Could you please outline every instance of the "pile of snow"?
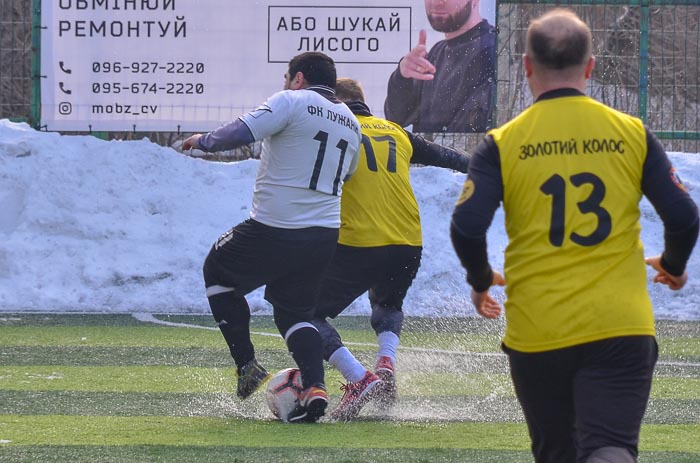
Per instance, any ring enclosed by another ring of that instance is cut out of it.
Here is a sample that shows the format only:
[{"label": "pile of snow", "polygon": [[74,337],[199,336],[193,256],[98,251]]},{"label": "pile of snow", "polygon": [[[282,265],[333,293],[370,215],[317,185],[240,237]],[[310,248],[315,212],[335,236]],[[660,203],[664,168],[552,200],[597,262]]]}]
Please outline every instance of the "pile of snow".
[{"label": "pile of snow", "polygon": [[[248,217],[258,160],[250,160],[234,163],[216,163],[190,157],[147,141],[105,141],[89,136],[70,136],[36,131],[25,124],[0,120],[0,312],[37,311],[188,313],[209,313],[200,270],[211,244],[223,232]],[[424,250],[422,266],[405,302],[407,316],[475,316],[462,270],[449,241],[449,219],[465,175],[441,168],[413,167],[411,174],[423,221]],[[649,283],[657,318],[700,320],[700,251],[695,253],[689,264],[689,284],[677,293]],[[700,203],[700,154],[670,153],[671,159],[696,202]],[[651,205],[643,200],[642,238],[648,255],[660,253],[663,246],[663,228]],[[500,209],[489,233],[489,249],[492,265],[502,270],[506,238]],[[272,313],[260,289],[248,297],[254,313]],[[362,297],[345,313],[370,314],[366,298]]]}]

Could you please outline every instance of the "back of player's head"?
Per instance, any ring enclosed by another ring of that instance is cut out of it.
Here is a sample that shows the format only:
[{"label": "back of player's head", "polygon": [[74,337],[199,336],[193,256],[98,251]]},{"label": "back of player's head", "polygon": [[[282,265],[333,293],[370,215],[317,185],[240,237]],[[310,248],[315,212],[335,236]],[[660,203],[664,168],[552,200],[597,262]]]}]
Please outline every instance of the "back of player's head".
[{"label": "back of player's head", "polygon": [[334,88],[336,84],[337,75],[334,61],[328,56],[320,52],[305,52],[294,57],[289,63],[288,72],[289,76],[295,76],[297,72],[301,72],[309,85],[323,85]]},{"label": "back of player's head", "polygon": [[358,101],[365,102],[365,98],[363,90],[359,82],[350,78],[341,77],[337,79],[335,90],[336,90],[336,95],[338,99],[345,102],[354,101]]},{"label": "back of player's head", "polygon": [[526,36],[526,52],[535,65],[545,69],[560,70],[586,64],[592,53],[592,36],[590,28],[573,11],[562,8],[556,8],[545,13],[530,23]]}]

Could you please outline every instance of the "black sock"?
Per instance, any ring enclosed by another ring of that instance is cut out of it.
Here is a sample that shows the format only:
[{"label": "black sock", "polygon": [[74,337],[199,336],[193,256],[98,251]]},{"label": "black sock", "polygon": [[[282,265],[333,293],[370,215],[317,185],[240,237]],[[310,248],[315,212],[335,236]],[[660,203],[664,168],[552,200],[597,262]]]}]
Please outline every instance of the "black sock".
[{"label": "black sock", "polygon": [[288,349],[301,372],[303,386],[305,389],[316,384],[324,384],[324,376],[322,352],[320,335],[317,330],[311,327],[303,327],[293,332],[289,337],[287,341]]},{"label": "black sock", "polygon": [[242,367],[251,360],[255,358],[255,351],[250,336],[250,309],[245,297],[236,296],[233,292],[226,292],[211,296],[208,299],[213,316],[230,350],[230,352],[238,368],[239,374]]}]

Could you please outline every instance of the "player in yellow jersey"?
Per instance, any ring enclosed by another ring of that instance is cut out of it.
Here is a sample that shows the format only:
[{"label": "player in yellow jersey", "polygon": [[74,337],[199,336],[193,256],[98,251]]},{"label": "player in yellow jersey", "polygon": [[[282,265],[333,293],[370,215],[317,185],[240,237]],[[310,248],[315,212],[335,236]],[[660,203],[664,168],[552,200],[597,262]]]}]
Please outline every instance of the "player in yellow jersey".
[{"label": "player in yellow jersey", "polygon": [[[531,22],[526,35],[525,71],[535,103],[514,119],[488,133],[473,155],[468,178],[453,214],[451,233],[454,247],[465,269],[477,312],[487,318],[497,318],[502,308],[487,292],[491,284],[506,284],[506,332],[501,346],[509,358],[511,377],[528,426],[536,463],[633,463],[637,458],[640,427],[647,404],[658,351],[640,234],[639,203],[643,194],[653,204],[665,226],[664,254],[646,260],[658,273],[654,280],[679,290],[687,279],[685,268],[698,236],[698,210],[674,171],[661,143],[638,119],[609,108],[583,94],[595,64],[590,28],[568,9],[556,9]],[[504,278],[489,266],[485,234],[501,201],[509,240],[505,255]]]},{"label": "player in yellow jersey", "polygon": [[[403,317],[402,307],[404,298],[418,271],[422,252],[422,238],[419,211],[410,181],[410,162],[449,168],[463,172],[468,169],[469,157],[459,152],[430,142],[401,128],[398,124],[373,116],[365,103],[361,86],[353,79],[339,78],[336,85],[336,96],[346,102],[360,123],[362,135],[361,153],[356,172],[344,186],[341,204],[341,228],[336,252],[323,282],[314,324],[321,334],[324,358],[337,368],[349,383],[343,387],[345,393],[338,408],[331,413],[332,419],[351,420],[372,397],[381,397],[390,402],[395,398],[394,366]],[[334,318],[367,290],[372,310],[371,324],[378,337],[379,348],[374,372],[367,370],[342,343],[340,336],[326,318]]]}]

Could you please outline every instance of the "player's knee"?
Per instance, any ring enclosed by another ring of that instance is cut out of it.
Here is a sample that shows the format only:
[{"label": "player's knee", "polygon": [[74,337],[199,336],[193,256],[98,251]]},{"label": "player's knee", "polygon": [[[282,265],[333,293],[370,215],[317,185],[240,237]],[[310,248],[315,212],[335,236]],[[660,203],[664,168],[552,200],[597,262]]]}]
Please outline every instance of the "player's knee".
[{"label": "player's knee", "polygon": [[401,331],[404,315],[401,309],[382,307],[377,304],[372,304],[372,312],[370,320],[372,327],[377,334],[388,331],[392,332],[399,336]]},{"label": "player's knee", "polygon": [[336,350],[340,349],[343,345],[340,335],[334,327],[324,319],[315,318],[310,322],[318,329],[322,342],[322,347],[323,357],[327,362],[330,357]]},{"label": "player's knee", "polygon": [[586,463],[634,463],[637,461],[627,449],[619,447],[611,447],[602,447],[593,452],[586,461]]}]

